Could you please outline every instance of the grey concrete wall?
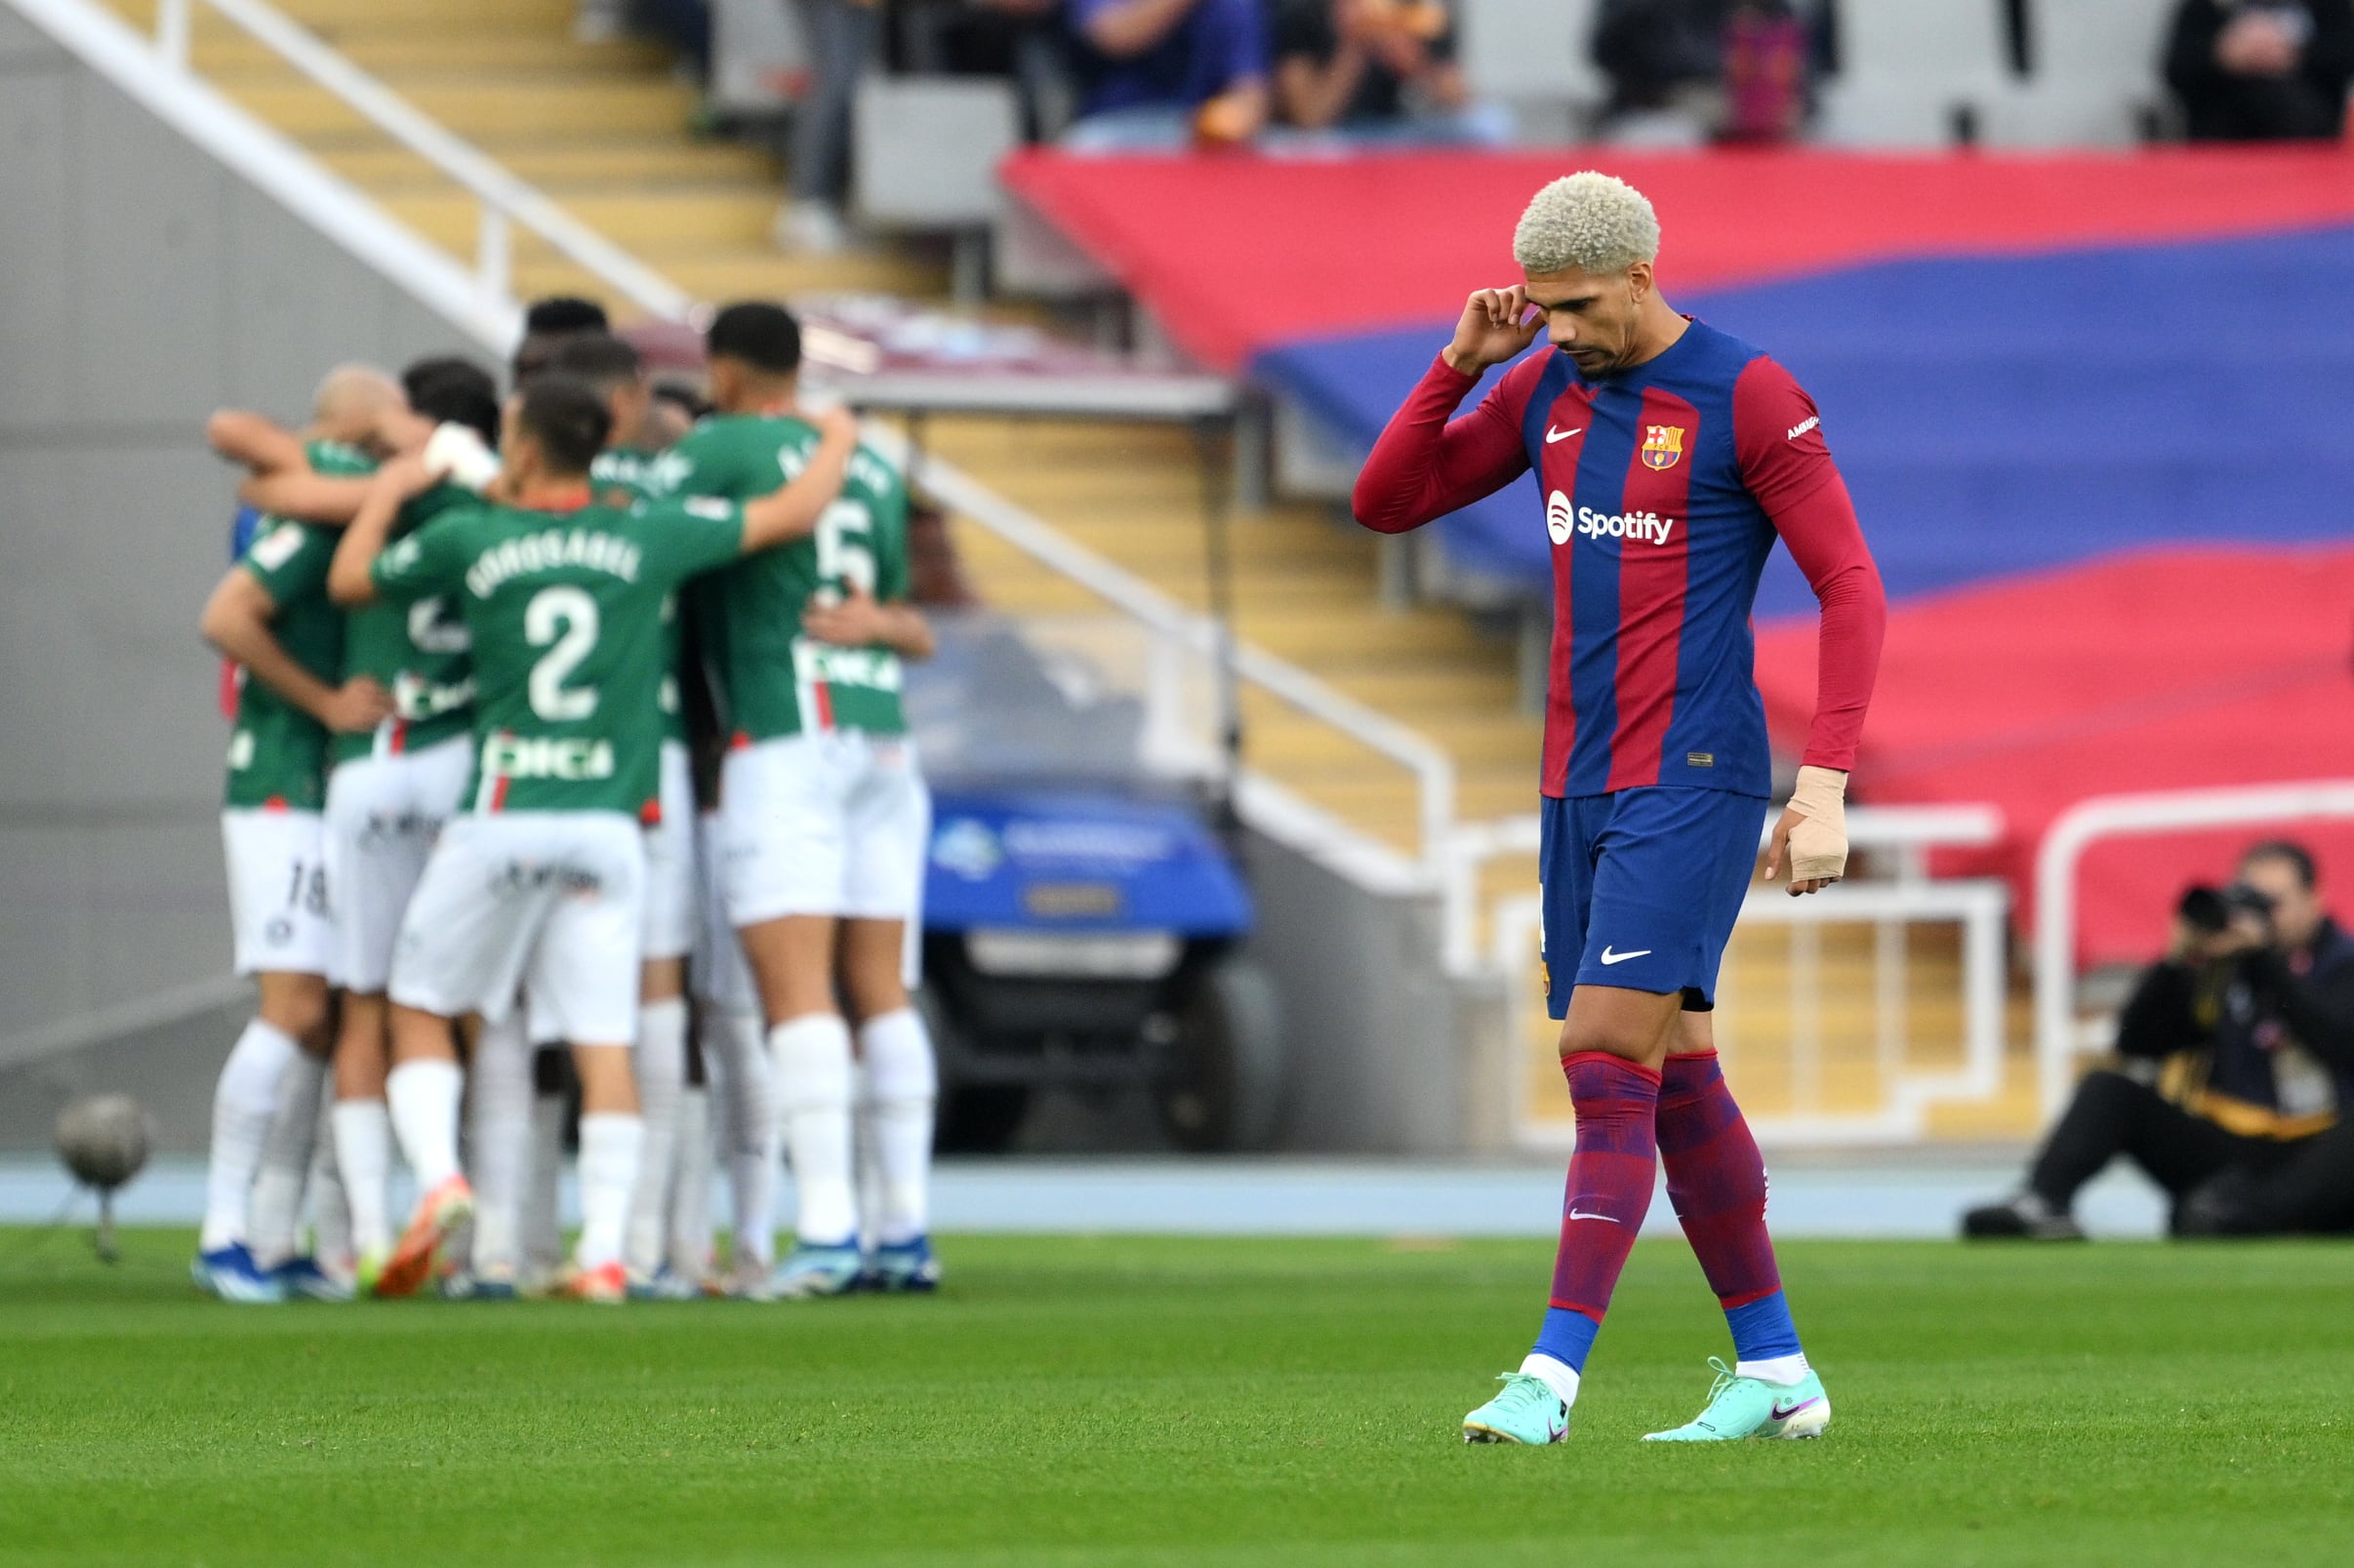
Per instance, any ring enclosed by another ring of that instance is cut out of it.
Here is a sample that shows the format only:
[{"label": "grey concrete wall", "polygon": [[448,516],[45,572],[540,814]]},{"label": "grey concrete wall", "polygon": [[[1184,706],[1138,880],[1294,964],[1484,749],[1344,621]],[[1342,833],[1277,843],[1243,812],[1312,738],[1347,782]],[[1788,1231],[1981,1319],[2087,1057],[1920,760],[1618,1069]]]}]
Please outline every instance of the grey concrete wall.
[{"label": "grey concrete wall", "polygon": [[1457,990],[1442,973],[1436,900],[1378,897],[1296,851],[1255,832],[1246,839],[1246,865],[1259,910],[1249,953],[1271,972],[1282,995],[1288,1047],[1286,1095],[1280,1147],[1300,1149],[1429,1153],[1462,1150],[1470,1138],[1466,1095],[1470,1065]]},{"label": "grey concrete wall", "polygon": [[[202,420],[216,406],[244,405],[299,421],[319,373],[340,360],[396,364],[423,353],[465,350],[460,332],[227,171],[8,11],[0,8],[0,1048],[32,1028],[226,975],[229,953],[217,818],[226,728],[217,704],[218,665],[194,632],[202,600],[224,568],[233,478],[203,450]],[[104,1051],[69,1067],[0,1066],[0,1141],[17,1145],[109,1058]],[[192,1060],[190,1082],[205,1085],[228,1045],[234,1017],[216,1012],[128,1041],[142,1085],[162,1093],[173,1052]]]}]

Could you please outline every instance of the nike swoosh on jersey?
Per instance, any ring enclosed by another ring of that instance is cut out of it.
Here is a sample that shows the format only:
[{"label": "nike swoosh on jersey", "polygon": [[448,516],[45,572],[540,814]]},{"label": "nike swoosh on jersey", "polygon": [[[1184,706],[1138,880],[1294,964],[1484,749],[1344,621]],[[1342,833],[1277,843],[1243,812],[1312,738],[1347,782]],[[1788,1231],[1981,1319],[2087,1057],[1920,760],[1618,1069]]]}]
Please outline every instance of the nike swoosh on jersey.
[{"label": "nike swoosh on jersey", "polygon": [[1545,439],[1547,444],[1553,444],[1578,434],[1584,426],[1573,427],[1567,430],[1557,430],[1549,425],[1546,434]]},{"label": "nike swoosh on jersey", "polygon": [[1624,952],[1614,952],[1606,945],[1603,953],[1600,955],[1600,960],[1605,967],[1649,954],[1653,949],[1641,949]]}]

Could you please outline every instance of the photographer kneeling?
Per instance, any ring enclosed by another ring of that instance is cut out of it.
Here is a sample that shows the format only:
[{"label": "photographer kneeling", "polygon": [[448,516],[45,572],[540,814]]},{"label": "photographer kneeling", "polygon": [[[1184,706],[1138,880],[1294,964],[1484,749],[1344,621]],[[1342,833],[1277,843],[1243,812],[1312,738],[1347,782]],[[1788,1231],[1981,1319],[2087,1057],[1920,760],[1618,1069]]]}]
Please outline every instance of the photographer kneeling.
[{"label": "photographer kneeling", "polygon": [[1971,1210],[1962,1219],[1965,1237],[2083,1238],[2070,1211],[2077,1192],[2120,1153],[2129,1156],[2174,1198],[2170,1228],[2177,1236],[2354,1229],[2354,1121],[2340,1122],[2341,1109],[2354,1109],[2354,940],[2328,915],[2319,897],[2313,857],[2299,844],[2270,841],[2248,850],[2230,889],[2193,888],[2183,896],[2168,956],[2144,975],[2119,1020],[2116,1065],[2090,1072],[2030,1167],[2025,1190],[2005,1202]]}]

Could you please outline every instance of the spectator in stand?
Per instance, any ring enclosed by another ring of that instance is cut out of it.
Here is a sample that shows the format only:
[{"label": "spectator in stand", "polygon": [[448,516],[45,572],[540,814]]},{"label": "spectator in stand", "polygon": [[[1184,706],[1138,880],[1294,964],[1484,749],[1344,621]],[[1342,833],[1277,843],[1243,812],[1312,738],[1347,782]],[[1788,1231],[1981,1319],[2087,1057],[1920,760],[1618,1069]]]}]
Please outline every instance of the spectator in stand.
[{"label": "spectator in stand", "polygon": [[1454,57],[1453,18],[1438,0],[1274,0],[1275,99],[1278,118],[1285,126],[1317,137],[1371,143],[1497,143],[1509,139],[1509,121],[1499,110],[1473,105]]},{"label": "spectator in stand", "polygon": [[2167,79],[2183,105],[2191,140],[2253,141],[2337,138],[2342,131],[2349,81],[2354,79],[2354,7],[2345,0],[2182,0],[2175,15],[2165,62]]},{"label": "spectator in stand", "polygon": [[1758,144],[1796,140],[1803,129],[1808,108],[1811,43],[1808,26],[1790,0],[1737,0],[1728,8],[1721,33],[1721,78],[1724,101],[1718,136],[1720,141]]},{"label": "spectator in stand", "polygon": [[2144,974],[2119,1019],[2115,1065],[2088,1073],[2030,1167],[2025,1188],[2012,1198],[1972,1210],[1962,1220],[1965,1236],[2081,1240],[2071,1207],[2080,1188],[2122,1153],[2174,1198],[2171,1227],[2175,1234],[2239,1234],[2354,1229],[2354,940],[2332,919],[2320,895],[2314,859],[2302,845],[2276,840],[2248,850],[2232,888],[2192,888],[2183,898],[2167,956]]},{"label": "spectator in stand", "polygon": [[796,107],[791,123],[788,198],[776,218],[772,236],[781,250],[815,255],[835,254],[847,247],[851,238],[844,212],[849,185],[851,125],[857,85],[875,56],[881,34],[882,7],[878,0],[797,0],[797,9],[810,56],[811,88]]},{"label": "spectator in stand", "polygon": [[1605,140],[1632,145],[1695,147],[1704,143],[1720,115],[1719,83],[1723,0],[1603,0],[1596,20],[1591,57],[1611,81],[1611,94],[1600,124]]},{"label": "spectator in stand", "polygon": [[1827,19],[1821,0],[1603,0],[1592,44],[1593,59],[1612,81],[1612,94],[1600,125],[1605,139],[1620,144],[1691,147],[1713,141],[1753,144],[1793,140],[1802,132],[1810,104],[1809,85],[1818,36]]},{"label": "spectator in stand", "polygon": [[1065,135],[1065,144],[1080,150],[1108,151],[1238,143],[1254,138],[1266,121],[1268,103],[1265,19],[1258,0],[1070,0],[1065,21],[1072,32],[1074,64],[1080,83],[1080,117]]}]

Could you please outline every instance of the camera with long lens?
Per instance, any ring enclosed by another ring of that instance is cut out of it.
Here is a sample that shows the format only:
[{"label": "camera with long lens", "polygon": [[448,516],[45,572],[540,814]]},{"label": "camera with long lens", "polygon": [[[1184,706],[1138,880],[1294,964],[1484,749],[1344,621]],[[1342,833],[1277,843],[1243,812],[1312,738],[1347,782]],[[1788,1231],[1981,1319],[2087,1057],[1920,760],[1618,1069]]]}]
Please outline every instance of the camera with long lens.
[{"label": "camera with long lens", "polygon": [[2274,912],[2274,900],[2248,884],[2235,882],[2221,889],[2197,884],[2184,891],[2177,913],[2190,928],[2204,937],[2219,936],[2228,929],[2236,915],[2253,915],[2269,930]]}]

